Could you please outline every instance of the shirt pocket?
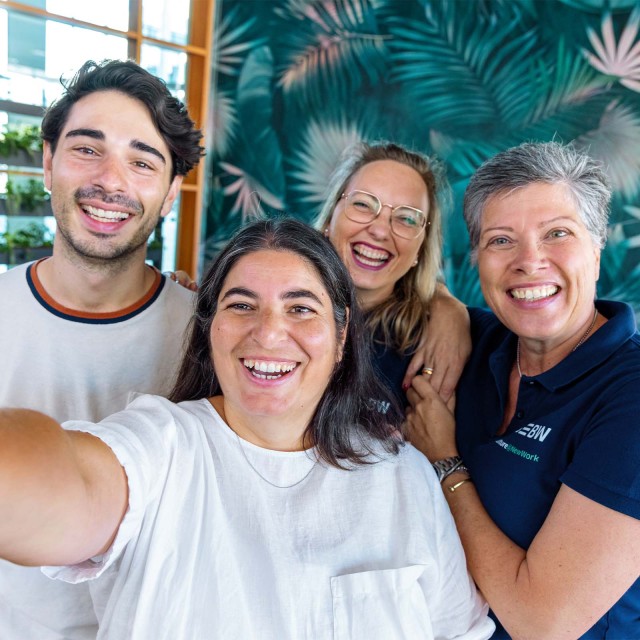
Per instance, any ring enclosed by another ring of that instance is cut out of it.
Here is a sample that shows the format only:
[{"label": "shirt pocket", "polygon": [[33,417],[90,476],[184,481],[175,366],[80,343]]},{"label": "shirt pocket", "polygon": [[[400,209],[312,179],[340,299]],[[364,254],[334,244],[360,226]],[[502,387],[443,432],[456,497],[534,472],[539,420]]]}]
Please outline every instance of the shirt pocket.
[{"label": "shirt pocket", "polygon": [[335,640],[395,640],[416,639],[433,640],[433,635],[428,607],[419,579],[427,567],[420,564],[396,569],[369,571],[331,577]]}]

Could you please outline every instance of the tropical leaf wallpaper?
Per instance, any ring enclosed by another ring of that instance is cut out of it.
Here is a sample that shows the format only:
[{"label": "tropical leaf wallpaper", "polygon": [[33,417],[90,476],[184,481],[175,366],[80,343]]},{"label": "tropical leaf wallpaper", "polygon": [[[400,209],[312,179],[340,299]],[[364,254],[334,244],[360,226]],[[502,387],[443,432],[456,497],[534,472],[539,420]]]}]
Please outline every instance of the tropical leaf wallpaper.
[{"label": "tropical leaf wallpaper", "polygon": [[443,160],[452,192],[445,218],[444,276],[452,292],[468,304],[483,304],[474,268],[468,262],[468,239],[461,213],[462,195],[471,175],[480,163],[500,150],[524,141],[569,140],[604,163],[615,189],[608,246],[603,255],[598,295],[630,302],[640,317],[640,6],[637,0],[217,0],[213,81],[212,143],[208,151],[208,187],[203,261],[207,262],[240,224],[258,213],[285,212],[310,222],[321,204],[329,175],[344,146],[355,140],[392,139]]}]

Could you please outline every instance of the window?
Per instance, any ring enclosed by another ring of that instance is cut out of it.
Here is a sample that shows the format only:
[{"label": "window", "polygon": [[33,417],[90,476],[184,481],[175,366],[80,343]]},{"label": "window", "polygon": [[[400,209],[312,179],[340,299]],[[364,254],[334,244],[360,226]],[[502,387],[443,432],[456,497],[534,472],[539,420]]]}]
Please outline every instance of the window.
[{"label": "window", "polygon": [[[166,82],[171,92],[186,103],[193,118],[200,127],[204,127],[209,89],[209,77],[214,0],[112,0],[108,3],[95,3],[84,0],[34,0],[23,2],[0,1],[0,131],[29,131],[28,127],[38,126],[45,107],[61,94],[60,76],[68,78],[88,59],[133,59]],[[200,235],[204,167],[197,167],[186,179],[172,212],[152,238],[153,248],[149,255],[162,270],[184,269],[193,275],[197,273],[198,250]],[[39,153],[34,151],[35,161],[0,155],[0,205],[16,192],[38,191],[34,184],[42,178]],[[38,227],[45,238],[55,230],[54,221],[48,210],[26,211],[22,208],[16,216],[0,207],[0,265],[6,256],[1,238],[7,234]],[[34,243],[40,237],[34,233]]]}]

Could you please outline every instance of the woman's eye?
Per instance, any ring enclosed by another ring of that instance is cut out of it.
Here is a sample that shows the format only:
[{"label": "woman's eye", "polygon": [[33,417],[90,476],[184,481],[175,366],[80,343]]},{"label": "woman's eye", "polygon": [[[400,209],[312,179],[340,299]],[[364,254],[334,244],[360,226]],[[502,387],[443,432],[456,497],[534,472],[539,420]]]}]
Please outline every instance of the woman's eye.
[{"label": "woman's eye", "polygon": [[570,234],[567,230],[563,229],[554,229],[549,233],[550,237],[557,238],[561,238],[565,237]]},{"label": "woman's eye", "polygon": [[490,245],[499,246],[503,246],[508,244],[509,242],[508,238],[504,237],[498,237],[490,240],[488,244]]},{"label": "woman's eye", "polygon": [[414,216],[410,214],[396,214],[395,219],[401,224],[408,227],[417,227],[419,224],[419,220]]},{"label": "woman's eye", "polygon": [[228,308],[241,311],[251,310],[251,305],[241,302],[236,302],[238,303],[234,303],[230,304]]},{"label": "woman's eye", "polygon": [[293,307],[292,306],[291,311],[295,314],[301,314],[301,315],[313,313],[312,309],[303,305],[297,305]]}]

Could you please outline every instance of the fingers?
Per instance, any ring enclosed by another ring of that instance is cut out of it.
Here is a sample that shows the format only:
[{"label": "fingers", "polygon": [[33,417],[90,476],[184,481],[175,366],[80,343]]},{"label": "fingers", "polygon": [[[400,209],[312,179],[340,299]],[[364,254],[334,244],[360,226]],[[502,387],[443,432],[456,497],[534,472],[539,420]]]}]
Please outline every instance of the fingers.
[{"label": "fingers", "polygon": [[409,388],[414,377],[419,373],[423,366],[424,362],[424,355],[420,349],[418,349],[412,358],[407,368],[405,375],[403,379],[402,385],[403,391]]},{"label": "fingers", "polygon": [[420,376],[415,376],[411,385],[406,392],[406,396],[409,403],[414,410],[420,402],[428,398],[434,399],[438,395],[436,390],[430,382],[430,376],[424,375],[418,375]]},{"label": "fingers", "polygon": [[175,272],[165,272],[165,275],[175,282],[186,288],[191,291],[198,292],[198,285],[196,281],[191,279],[188,273],[184,271],[179,270]]}]

